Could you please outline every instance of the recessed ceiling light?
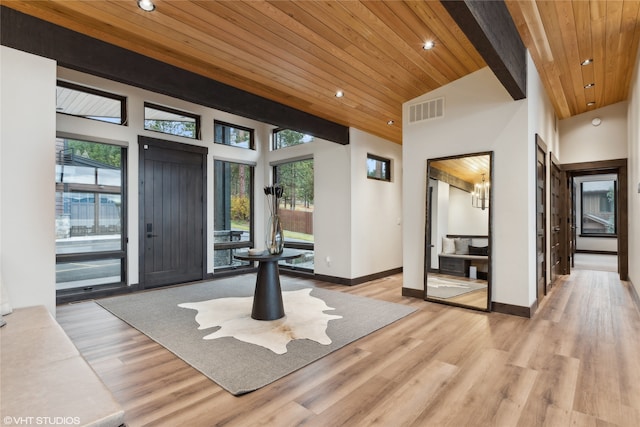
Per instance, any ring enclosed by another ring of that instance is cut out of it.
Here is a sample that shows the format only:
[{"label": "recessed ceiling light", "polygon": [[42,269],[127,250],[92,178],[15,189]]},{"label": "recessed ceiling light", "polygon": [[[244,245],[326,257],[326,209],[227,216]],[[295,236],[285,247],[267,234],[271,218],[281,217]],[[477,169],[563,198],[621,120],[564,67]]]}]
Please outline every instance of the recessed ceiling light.
[{"label": "recessed ceiling light", "polygon": [[585,89],[590,88],[595,86],[595,83],[591,82],[593,83],[590,83],[584,86]]},{"label": "recessed ceiling light", "polygon": [[139,7],[143,10],[149,12],[153,11],[155,8],[155,6],[151,0],[138,0],[137,2]]},{"label": "recessed ceiling light", "polygon": [[587,106],[594,106],[596,103],[593,101],[589,102],[588,101]]},{"label": "recessed ceiling light", "polygon": [[392,125],[394,124],[394,120],[390,120],[386,123],[391,126]]},{"label": "recessed ceiling light", "polygon": [[590,58],[585,60],[580,64],[583,66],[591,64],[593,61],[594,60]]},{"label": "recessed ceiling light", "polygon": [[344,96],[344,92],[342,90],[338,90],[337,92],[336,90],[335,97],[340,98]]},{"label": "recessed ceiling light", "polygon": [[423,49],[426,50],[432,50],[435,45],[435,43],[434,42],[430,40],[431,41],[426,41],[423,46]]}]

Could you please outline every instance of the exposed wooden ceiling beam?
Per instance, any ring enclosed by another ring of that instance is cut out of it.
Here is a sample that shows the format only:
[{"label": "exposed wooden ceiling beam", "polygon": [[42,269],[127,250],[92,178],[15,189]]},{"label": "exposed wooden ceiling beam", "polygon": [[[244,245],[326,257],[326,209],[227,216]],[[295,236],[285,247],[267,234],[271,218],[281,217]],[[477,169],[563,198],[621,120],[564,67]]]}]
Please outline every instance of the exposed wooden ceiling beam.
[{"label": "exposed wooden ceiling beam", "polygon": [[515,25],[503,1],[442,0],[441,2],[446,9],[479,52],[510,95],[516,100],[526,98],[526,50]]}]

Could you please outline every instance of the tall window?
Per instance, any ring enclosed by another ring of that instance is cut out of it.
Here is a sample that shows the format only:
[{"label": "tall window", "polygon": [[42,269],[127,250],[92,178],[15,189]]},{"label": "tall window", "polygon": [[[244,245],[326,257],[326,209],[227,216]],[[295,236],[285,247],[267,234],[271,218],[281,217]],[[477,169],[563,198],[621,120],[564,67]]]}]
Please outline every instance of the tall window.
[{"label": "tall window", "polygon": [[309,143],[313,141],[313,136],[309,135],[296,131],[288,129],[276,129],[273,133],[273,150],[281,149],[286,147]]},{"label": "tall window", "polygon": [[214,265],[215,269],[235,268],[249,265],[249,263],[236,260],[233,256],[238,249],[246,249],[254,246],[253,227],[253,180],[254,168],[249,165],[216,160],[214,166]]},{"label": "tall window", "polygon": [[596,236],[616,236],[616,186],[617,182],[614,180],[594,180],[592,181],[582,181],[581,186],[581,235]]},{"label": "tall window", "polygon": [[249,149],[254,149],[254,133],[252,129],[217,121],[214,121],[214,143]]},{"label": "tall window", "polygon": [[60,138],[56,138],[56,287],[58,291],[71,289],[89,291],[100,285],[125,284],[125,240],[124,225],[126,221],[124,201],[126,149],[117,146],[94,142]]},{"label": "tall window", "polygon": [[303,254],[301,258],[290,261],[280,262],[283,266],[313,271],[314,265],[314,245],[313,222],[314,200],[314,168],[313,159],[280,164],[274,167],[275,182],[279,183],[284,189],[283,197],[280,201],[279,213],[283,226],[285,238],[285,247]]}]

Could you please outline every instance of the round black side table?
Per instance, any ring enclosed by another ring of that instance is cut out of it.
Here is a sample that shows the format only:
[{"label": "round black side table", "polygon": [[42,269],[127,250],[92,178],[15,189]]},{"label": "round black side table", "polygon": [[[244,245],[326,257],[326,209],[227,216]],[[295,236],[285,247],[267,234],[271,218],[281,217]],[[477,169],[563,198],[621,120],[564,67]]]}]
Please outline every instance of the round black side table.
[{"label": "round black side table", "polygon": [[245,261],[258,261],[258,269],[251,318],[258,320],[275,320],[284,317],[284,310],[279,275],[278,261],[283,260],[288,260],[298,258],[303,254],[295,253],[270,254],[266,252],[254,255],[246,253],[234,255],[234,258]]}]

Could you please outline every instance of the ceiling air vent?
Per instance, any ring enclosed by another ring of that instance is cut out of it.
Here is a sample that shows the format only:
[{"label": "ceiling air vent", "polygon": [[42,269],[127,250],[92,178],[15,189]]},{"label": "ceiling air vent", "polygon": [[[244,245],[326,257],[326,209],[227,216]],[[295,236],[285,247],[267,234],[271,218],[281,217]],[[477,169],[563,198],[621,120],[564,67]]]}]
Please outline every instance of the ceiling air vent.
[{"label": "ceiling air vent", "polygon": [[409,106],[409,122],[410,124],[441,117],[444,115],[444,97],[431,100]]}]

